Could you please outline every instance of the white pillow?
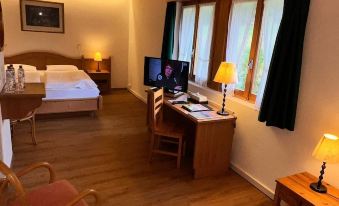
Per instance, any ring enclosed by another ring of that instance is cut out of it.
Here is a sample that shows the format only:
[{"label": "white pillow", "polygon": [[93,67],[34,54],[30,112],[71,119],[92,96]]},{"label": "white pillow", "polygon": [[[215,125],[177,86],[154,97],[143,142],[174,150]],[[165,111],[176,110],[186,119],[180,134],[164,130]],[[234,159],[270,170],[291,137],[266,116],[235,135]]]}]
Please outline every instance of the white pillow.
[{"label": "white pillow", "polygon": [[28,83],[40,83],[41,81],[40,73],[38,72],[30,71],[26,71],[25,74],[25,82]]},{"label": "white pillow", "polygon": [[[20,65],[22,66],[25,71],[37,71],[37,68],[34,66],[22,64],[12,64],[16,72],[18,70]],[[7,67],[11,64],[6,64],[5,67],[7,70]]]},{"label": "white pillow", "polygon": [[78,68],[76,66],[72,65],[47,65],[47,71],[78,71]]}]

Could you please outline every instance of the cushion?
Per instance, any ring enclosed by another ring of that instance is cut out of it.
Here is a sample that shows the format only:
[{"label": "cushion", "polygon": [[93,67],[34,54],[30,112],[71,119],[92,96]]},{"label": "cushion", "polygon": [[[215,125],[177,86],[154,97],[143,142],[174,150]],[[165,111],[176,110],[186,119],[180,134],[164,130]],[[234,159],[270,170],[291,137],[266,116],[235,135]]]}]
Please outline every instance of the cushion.
[{"label": "cushion", "polygon": [[[65,206],[71,201],[79,194],[75,188],[67,181],[65,180],[60,180],[62,181],[57,181],[51,184],[40,187],[28,193],[27,193],[26,197],[29,205],[32,206]],[[88,206],[88,204],[83,200],[80,201],[80,202],[75,205],[77,206]],[[20,202],[16,202],[11,206],[20,206]]]},{"label": "cushion", "polygon": [[76,71],[79,69],[76,66],[72,65],[47,65],[47,70],[50,71]]},{"label": "cushion", "polygon": [[[17,71],[20,65],[22,66],[25,71],[37,71],[37,68],[35,66],[22,64],[16,64],[12,64],[15,70],[16,71]],[[6,64],[5,67],[7,70],[7,67],[11,64]]]}]

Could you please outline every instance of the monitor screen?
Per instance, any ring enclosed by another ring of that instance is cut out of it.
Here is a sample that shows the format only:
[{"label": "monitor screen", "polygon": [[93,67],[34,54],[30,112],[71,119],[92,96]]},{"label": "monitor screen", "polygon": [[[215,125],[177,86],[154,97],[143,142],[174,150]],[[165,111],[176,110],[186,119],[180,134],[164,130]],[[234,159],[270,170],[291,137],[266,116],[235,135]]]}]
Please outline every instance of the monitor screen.
[{"label": "monitor screen", "polygon": [[189,62],[170,60],[161,59],[159,58],[145,57],[144,78],[144,85],[151,86],[160,88],[162,87],[168,90],[187,92],[188,82],[189,66]]}]

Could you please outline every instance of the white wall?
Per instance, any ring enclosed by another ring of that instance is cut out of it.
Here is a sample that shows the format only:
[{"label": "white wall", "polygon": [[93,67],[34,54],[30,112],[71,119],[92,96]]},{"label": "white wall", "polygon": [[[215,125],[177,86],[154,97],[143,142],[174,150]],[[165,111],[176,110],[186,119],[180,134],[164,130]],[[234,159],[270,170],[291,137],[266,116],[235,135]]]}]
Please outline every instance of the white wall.
[{"label": "white wall", "polygon": [[[20,11],[19,0],[7,0],[2,3],[3,9],[5,32],[5,55],[11,55],[24,52],[37,50],[57,52],[72,57],[78,57],[83,54],[87,57],[93,58],[95,51],[101,51],[104,57],[112,56],[112,87],[127,87],[128,53],[128,36],[129,0],[115,0],[111,1],[105,0],[54,0],[57,2],[63,2],[65,5],[65,34],[59,34],[21,31],[20,16]],[[77,48],[79,43],[82,48]]]},{"label": "white wall", "polygon": [[153,56],[155,57],[160,56],[162,43],[162,38],[165,19],[166,4],[166,0],[130,0],[129,40],[129,53],[128,57],[129,76],[128,74],[129,80],[128,84],[130,89],[140,95],[144,95],[145,91],[143,85],[143,78],[144,56]]},{"label": "white wall", "polygon": [[[12,148],[11,137],[9,120],[7,120],[3,121],[1,115],[1,104],[0,107],[0,160],[2,161],[9,166],[11,164],[13,153]],[[0,89],[1,91],[4,84],[4,73],[2,72],[0,72]],[[2,69],[4,65],[4,56],[3,52],[0,52],[0,69]]]},{"label": "white wall", "polygon": [[[339,135],[339,112],[338,108],[339,102],[339,86],[337,82],[339,77],[339,57],[339,28],[333,22],[339,22],[337,11],[339,2],[315,0],[311,4],[305,41],[303,66],[297,117],[296,122],[296,128],[294,132],[267,127],[262,123],[258,122],[258,112],[246,103],[231,98],[227,103],[227,107],[235,112],[238,118],[232,153],[232,163],[235,169],[243,175],[247,175],[251,180],[260,185],[260,188],[268,194],[273,194],[276,178],[286,176],[297,172],[308,171],[318,177],[321,163],[310,156],[316,144],[323,134],[327,132]],[[130,35],[129,58],[129,77],[130,89],[138,96],[145,99],[145,94],[142,80],[143,76],[143,57],[147,55],[160,56],[162,35],[165,11],[165,1],[147,1],[133,0],[132,9],[135,16],[131,15]],[[327,165],[325,180],[339,188],[339,180],[338,175],[339,165]],[[191,90],[199,91],[209,97],[209,99],[218,103],[222,101],[222,94],[206,89],[200,89],[193,85],[189,85]]]},{"label": "white wall", "polygon": [[11,138],[10,125],[10,124],[9,120],[6,120],[2,121],[1,119],[0,124],[0,132],[1,130],[0,139],[0,160],[2,161],[9,166],[11,165],[13,155]]}]

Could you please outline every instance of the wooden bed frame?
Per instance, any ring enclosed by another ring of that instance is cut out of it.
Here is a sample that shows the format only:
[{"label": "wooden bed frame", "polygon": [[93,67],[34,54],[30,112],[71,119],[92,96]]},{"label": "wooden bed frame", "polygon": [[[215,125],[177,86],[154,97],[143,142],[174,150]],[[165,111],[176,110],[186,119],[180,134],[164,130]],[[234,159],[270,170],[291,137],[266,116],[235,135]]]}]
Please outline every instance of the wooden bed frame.
[{"label": "wooden bed frame", "polygon": [[[25,64],[29,65],[36,66],[38,70],[46,70],[46,65],[75,65],[81,70],[91,69],[93,66],[93,60],[82,58],[84,57],[76,58],[70,58],[59,54],[48,52],[27,52],[21,54],[5,57],[5,64]],[[101,95],[96,98],[72,99],[50,100],[43,100],[41,107],[37,110],[37,114],[45,114],[62,113],[75,112],[96,111],[102,109],[102,105],[103,99]],[[108,59],[103,59],[103,62],[101,62],[101,66],[111,71],[111,58]]]}]

